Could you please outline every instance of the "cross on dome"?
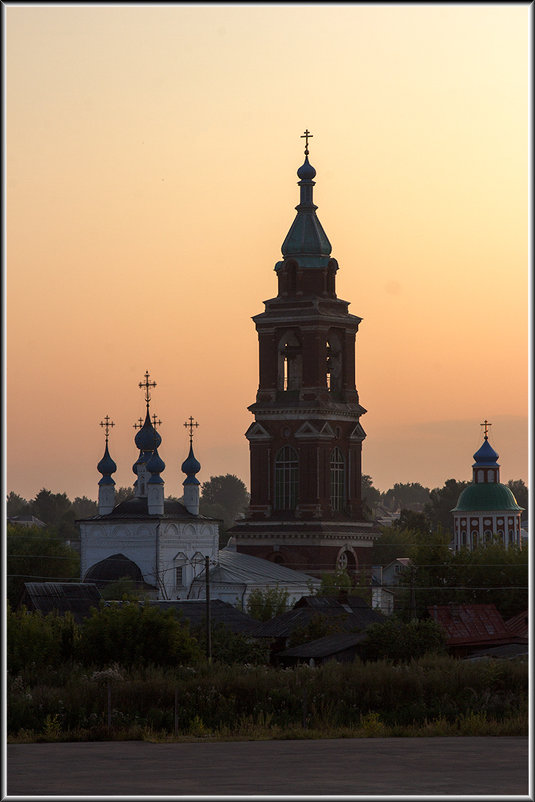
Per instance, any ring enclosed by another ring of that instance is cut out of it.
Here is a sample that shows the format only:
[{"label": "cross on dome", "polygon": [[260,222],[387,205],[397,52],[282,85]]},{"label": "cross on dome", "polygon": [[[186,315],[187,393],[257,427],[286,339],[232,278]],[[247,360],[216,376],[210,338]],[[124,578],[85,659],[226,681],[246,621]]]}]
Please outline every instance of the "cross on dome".
[{"label": "cross on dome", "polygon": [[150,388],[157,387],[156,382],[149,382],[149,378],[150,374],[146,370],[143,382],[139,382],[139,386],[141,389],[145,388],[145,400],[148,408],[148,406],[151,398],[150,393]]},{"label": "cross on dome", "polygon": [[187,422],[184,423],[184,427],[189,429],[190,445],[192,444],[193,434],[193,429],[199,426],[198,422],[194,422],[194,420],[192,416],[190,416]]},{"label": "cross on dome", "polygon": [[104,428],[105,428],[105,432],[106,444],[108,441],[109,433],[109,429],[115,425],[110,419],[109,415],[106,415],[103,421],[100,422],[100,426]]},{"label": "cross on dome", "polygon": [[141,429],[143,425],[143,421],[142,417],[139,417],[137,422],[133,424],[133,428],[137,429]]},{"label": "cross on dome", "polygon": [[304,133],[300,138],[305,138],[306,142],[304,154],[309,156],[308,143],[308,139],[313,137],[313,135],[306,129]]},{"label": "cross on dome", "polygon": [[156,418],[158,417],[156,416],[155,412],[151,417],[152,421],[152,425],[153,425],[155,429],[157,426],[161,425],[161,420]]},{"label": "cross on dome", "polygon": [[487,440],[488,440],[488,427],[492,425],[493,424],[489,423],[485,418],[485,421],[482,423],[480,423],[480,426],[484,426],[485,427],[484,432],[484,439]]}]

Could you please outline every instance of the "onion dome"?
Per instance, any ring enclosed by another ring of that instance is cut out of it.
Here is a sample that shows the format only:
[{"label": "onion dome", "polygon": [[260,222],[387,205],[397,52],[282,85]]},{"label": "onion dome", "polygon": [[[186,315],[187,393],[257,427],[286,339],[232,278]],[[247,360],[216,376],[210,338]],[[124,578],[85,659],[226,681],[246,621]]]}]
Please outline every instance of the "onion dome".
[{"label": "onion dome", "polygon": [[473,456],[475,462],[473,467],[486,466],[496,466],[499,455],[492,447],[486,438],[478,451]]},{"label": "onion dome", "polygon": [[109,453],[107,441],[106,444],[105,451],[102,458],[97,465],[97,470],[103,475],[98,485],[115,484],[115,482],[110,475],[117,470],[117,465],[111,457]]},{"label": "onion dome", "polygon": [[[324,268],[329,264],[332,247],[328,238],[316,214],[317,207],[313,201],[314,178],[317,174],[315,169],[309,162],[307,154],[303,165],[298,169],[297,174],[300,179],[298,183],[300,187],[300,203],[296,207],[297,214],[287,235],[282,246],[282,254],[284,259],[291,258],[296,260],[300,267],[311,268]],[[275,266],[276,271],[282,266],[284,262],[278,262]]]},{"label": "onion dome", "polygon": [[297,170],[297,176],[302,180],[310,180],[314,179],[316,175],[316,171],[314,167],[309,163],[307,154],[304,164]]},{"label": "onion dome", "polygon": [[149,481],[150,484],[163,483],[163,479],[159,475],[165,468],[165,464],[159,455],[156,448],[146,462],[146,468],[152,475]]},{"label": "onion dome", "polygon": [[156,429],[151,422],[149,412],[147,407],[147,411],[145,421],[143,425],[136,434],[134,439],[137,447],[142,451],[151,452],[160,446],[162,439]]},{"label": "onion dome", "polygon": [[200,484],[200,482],[196,479],[195,474],[199,472],[201,466],[197,459],[194,456],[192,444],[190,442],[190,449],[188,457],[183,463],[181,467],[182,472],[186,473],[186,478],[183,483],[184,485],[189,484]]},{"label": "onion dome", "polygon": [[508,486],[500,483],[480,483],[470,485],[461,492],[456,506],[451,512],[473,512],[488,511],[505,512],[509,511],[514,512],[518,512],[525,509],[519,506],[513,493]]}]

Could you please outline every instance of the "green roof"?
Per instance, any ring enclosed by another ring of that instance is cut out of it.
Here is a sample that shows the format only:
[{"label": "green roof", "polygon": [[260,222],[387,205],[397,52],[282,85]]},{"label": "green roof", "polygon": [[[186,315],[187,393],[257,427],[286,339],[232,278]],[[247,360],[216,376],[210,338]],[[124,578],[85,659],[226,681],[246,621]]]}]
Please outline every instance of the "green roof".
[{"label": "green roof", "polygon": [[451,512],[503,511],[513,511],[517,512],[525,509],[518,505],[514,495],[508,486],[500,483],[475,483],[464,489],[458,499],[456,507]]}]

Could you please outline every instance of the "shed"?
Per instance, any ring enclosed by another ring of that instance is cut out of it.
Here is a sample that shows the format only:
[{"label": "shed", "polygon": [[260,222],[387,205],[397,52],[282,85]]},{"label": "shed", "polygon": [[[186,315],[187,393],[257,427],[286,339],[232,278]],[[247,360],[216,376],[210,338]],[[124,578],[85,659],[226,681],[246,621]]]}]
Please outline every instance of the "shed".
[{"label": "shed", "polygon": [[24,590],[21,596],[19,607],[25,606],[29,611],[38,611],[44,615],[54,612],[63,615],[68,612],[73,614],[75,621],[79,624],[90,615],[91,608],[98,609],[101,599],[101,595],[96,585],[92,583],[43,582],[30,582],[24,584]]},{"label": "shed", "polygon": [[312,666],[319,665],[329,660],[335,660],[341,662],[352,662],[358,654],[358,647],[366,638],[366,632],[351,633],[339,632],[278,652],[276,656],[276,662],[281,665],[289,666],[305,662]]},{"label": "shed", "polygon": [[501,615],[494,604],[449,604],[447,605],[433,605],[427,608],[430,616],[442,626],[446,634],[446,645],[454,654],[465,655],[477,649],[514,643],[527,643],[527,639],[512,633],[506,626]]}]

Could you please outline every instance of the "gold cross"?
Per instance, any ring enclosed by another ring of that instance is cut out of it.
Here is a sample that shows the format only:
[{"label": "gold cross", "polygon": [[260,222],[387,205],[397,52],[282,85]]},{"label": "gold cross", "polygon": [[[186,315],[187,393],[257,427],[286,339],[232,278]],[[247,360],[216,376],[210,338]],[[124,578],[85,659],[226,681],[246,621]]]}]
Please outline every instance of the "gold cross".
[{"label": "gold cross", "polygon": [[148,407],[150,399],[150,395],[149,388],[152,388],[156,386],[156,382],[149,382],[149,374],[146,370],[145,377],[145,381],[138,384],[141,389],[145,388],[145,399]]},{"label": "gold cross", "polygon": [[133,424],[133,428],[137,429],[141,429],[143,425],[143,419],[140,417],[137,422]]},{"label": "gold cross", "polygon": [[100,422],[101,427],[105,427],[105,431],[106,443],[108,442],[109,430],[109,429],[115,425],[114,422],[110,421],[109,415],[105,415],[104,421]]},{"label": "gold cross", "polygon": [[190,416],[188,420],[190,421],[184,423],[185,428],[189,428],[190,445],[191,445],[193,436],[193,428],[199,426],[198,422],[194,422],[194,420],[192,416]]},{"label": "gold cross", "polygon": [[304,150],[305,155],[309,155],[308,144],[308,139],[313,137],[313,135],[306,129],[304,133],[300,138],[305,138],[306,142],[305,151]]},{"label": "gold cross", "polygon": [[153,414],[152,417],[152,421],[154,428],[155,428],[160,425],[161,425],[161,420],[157,419],[157,418],[156,414]]},{"label": "gold cross", "polygon": [[484,439],[487,440],[488,438],[488,427],[492,425],[491,423],[490,423],[485,419],[484,423],[481,423],[480,426],[484,426],[485,428],[484,435]]}]

